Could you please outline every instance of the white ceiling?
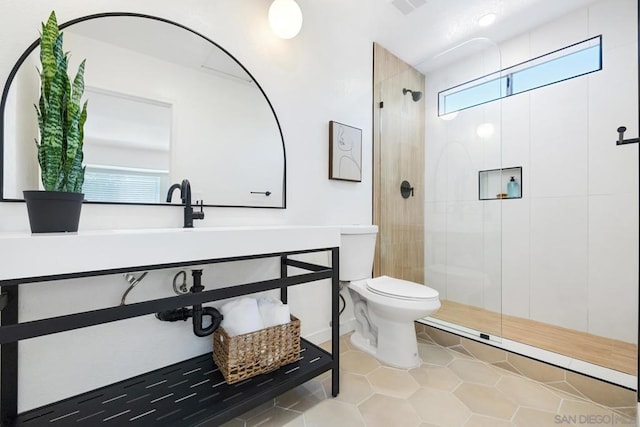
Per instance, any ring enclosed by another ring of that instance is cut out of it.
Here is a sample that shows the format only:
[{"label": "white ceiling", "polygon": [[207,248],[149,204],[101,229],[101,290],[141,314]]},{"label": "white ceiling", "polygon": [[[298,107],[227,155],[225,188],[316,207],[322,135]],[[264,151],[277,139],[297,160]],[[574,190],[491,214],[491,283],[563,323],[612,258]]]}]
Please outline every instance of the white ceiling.
[{"label": "white ceiling", "polygon": [[[596,0],[365,0],[369,7],[375,33],[374,40],[408,63],[424,73],[442,64],[433,60],[434,56],[476,37],[485,37],[494,42],[501,42],[591,3]],[[219,70],[224,74],[236,75],[244,80],[250,80],[244,71],[230,58],[205,40],[189,32],[168,26],[153,20],[112,17],[108,19],[93,20],[77,24],[67,30],[159,57],[174,62],[208,70],[212,69]],[[477,24],[477,18],[491,12],[497,14],[496,23],[484,29]],[[458,49],[457,53],[461,55],[471,53],[466,49]],[[346,8],[360,3],[342,3],[342,7]],[[119,24],[118,31],[113,31],[116,20]],[[132,33],[149,37],[131,37]],[[449,60],[455,59],[454,55],[448,55]]]},{"label": "white ceiling", "polygon": [[[470,39],[478,37],[486,37],[495,42],[500,42],[527,31],[553,19],[590,4],[595,0],[425,0],[371,0],[378,2],[376,9],[380,15],[378,29],[377,42],[424,73],[430,69],[431,58]],[[494,25],[484,28],[477,25],[477,19],[490,12],[498,14]],[[399,4],[412,12],[405,14],[395,7]]]}]

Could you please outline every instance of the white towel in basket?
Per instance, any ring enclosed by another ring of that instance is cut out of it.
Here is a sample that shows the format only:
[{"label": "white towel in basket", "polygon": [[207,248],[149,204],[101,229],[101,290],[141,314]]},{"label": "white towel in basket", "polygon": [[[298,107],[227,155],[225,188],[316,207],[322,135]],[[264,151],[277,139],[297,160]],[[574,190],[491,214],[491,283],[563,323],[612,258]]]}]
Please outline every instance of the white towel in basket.
[{"label": "white towel in basket", "polygon": [[270,327],[291,322],[289,306],[287,304],[283,304],[280,300],[260,298],[258,301],[258,307],[263,321],[264,327]]},{"label": "white towel in basket", "polygon": [[225,330],[229,336],[234,336],[253,332],[265,328],[258,306],[256,299],[247,297],[233,300],[225,304],[220,308],[223,318],[221,325]]}]

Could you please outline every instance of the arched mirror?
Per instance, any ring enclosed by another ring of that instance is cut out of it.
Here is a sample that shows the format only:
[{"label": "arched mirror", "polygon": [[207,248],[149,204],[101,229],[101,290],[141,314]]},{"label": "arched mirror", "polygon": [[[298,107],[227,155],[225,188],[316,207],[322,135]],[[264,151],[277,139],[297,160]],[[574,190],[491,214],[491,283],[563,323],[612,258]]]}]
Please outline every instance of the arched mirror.
[{"label": "arched mirror", "polygon": [[[84,146],[86,170],[84,191],[86,201],[100,203],[165,204],[168,186],[187,178],[191,183],[193,200],[203,200],[206,206],[226,206],[284,208],[286,204],[285,150],[281,130],[273,107],[262,89],[249,72],[230,54],[211,40],[179,24],[147,15],[114,13],[88,16],[62,25],[65,51],[71,52],[69,70],[74,74],[80,61],[86,57],[85,83],[88,108]],[[0,107],[0,135],[2,147],[2,201],[22,200],[22,191],[38,189],[40,181],[34,140],[39,134],[34,106],[39,99],[39,50],[37,40],[27,50],[13,69],[5,86]]]}]

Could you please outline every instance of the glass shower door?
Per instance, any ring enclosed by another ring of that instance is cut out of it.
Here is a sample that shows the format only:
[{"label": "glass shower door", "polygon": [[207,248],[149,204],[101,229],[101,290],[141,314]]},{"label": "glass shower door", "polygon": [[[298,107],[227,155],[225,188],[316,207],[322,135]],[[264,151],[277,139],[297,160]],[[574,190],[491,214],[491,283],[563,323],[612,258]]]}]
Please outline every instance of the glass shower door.
[{"label": "glass shower door", "polygon": [[[500,70],[500,51],[495,44],[485,39],[473,39],[428,61],[429,71],[426,75],[425,197],[425,220],[424,283],[439,291],[442,307],[429,319],[438,324],[498,341],[502,335],[502,203],[509,203],[507,185],[514,170],[505,170],[517,165],[502,165],[501,116],[501,101],[483,102],[495,95],[495,100],[500,97],[501,85],[488,80],[481,91],[456,91],[457,86]],[[440,93],[448,89],[459,106],[443,109],[445,100]]]}]

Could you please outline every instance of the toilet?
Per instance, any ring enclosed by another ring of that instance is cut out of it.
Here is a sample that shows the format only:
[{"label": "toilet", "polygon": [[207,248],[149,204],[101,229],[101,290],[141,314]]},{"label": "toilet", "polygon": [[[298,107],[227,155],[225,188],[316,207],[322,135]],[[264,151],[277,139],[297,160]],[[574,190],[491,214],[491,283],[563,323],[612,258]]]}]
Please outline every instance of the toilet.
[{"label": "toilet", "polygon": [[385,276],[371,278],[376,239],[378,227],[374,225],[341,227],[340,264],[340,281],[346,284],[353,302],[356,322],[355,332],[351,335],[351,343],[357,348],[372,355],[385,364],[399,368],[411,368],[419,366],[421,362],[418,352],[414,321],[432,314],[440,308],[439,294],[436,290],[420,284]]}]

